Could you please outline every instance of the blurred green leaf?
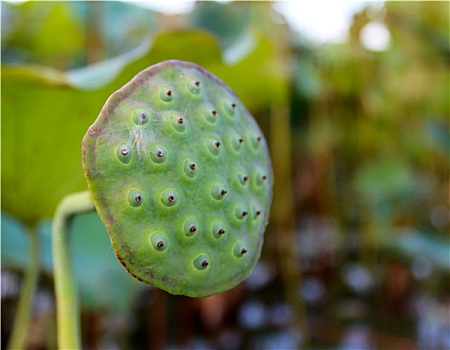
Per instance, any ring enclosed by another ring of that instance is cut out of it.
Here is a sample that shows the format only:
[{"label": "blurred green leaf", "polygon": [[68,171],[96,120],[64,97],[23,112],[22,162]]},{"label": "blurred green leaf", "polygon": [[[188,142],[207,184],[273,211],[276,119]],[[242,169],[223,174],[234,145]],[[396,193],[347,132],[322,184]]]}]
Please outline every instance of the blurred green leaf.
[{"label": "blurred green leaf", "polygon": [[73,249],[74,273],[82,294],[81,301],[83,307],[108,308],[114,305],[115,312],[128,312],[133,301],[132,295],[139,290],[145,288],[149,288],[149,285],[140,282],[127,273],[116,257],[106,229],[102,221],[96,213],[90,213],[88,214],[78,215],[73,221],[70,234],[72,240],[71,244]]},{"label": "blurred green leaf", "polygon": [[[74,218],[69,232],[74,274],[81,294],[80,301],[83,308],[107,309],[114,305],[114,313],[125,313],[129,311],[133,300],[130,296],[144,288],[149,288],[149,285],[139,282],[126,272],[115,256],[106,228],[97,214],[93,213],[79,215]],[[18,221],[8,214],[2,212],[1,219],[1,258],[3,266],[20,270],[24,270],[28,262],[28,238],[26,228]],[[44,220],[38,224],[37,234],[39,234],[41,263],[42,270],[51,273],[53,270],[51,238],[51,220]]]},{"label": "blurred green leaf", "polygon": [[355,179],[357,188],[366,200],[376,205],[390,202],[405,203],[413,197],[417,183],[409,166],[396,159],[381,158],[373,161],[362,167],[357,174]]},{"label": "blurred green leaf", "polygon": [[[82,59],[85,46],[85,34],[81,25],[80,19],[76,16],[70,7],[70,3],[58,1],[50,2],[29,1],[19,5],[11,5],[2,3],[2,7],[8,14],[8,29],[6,33],[6,37],[2,39],[2,46],[6,49],[7,55],[9,51],[22,52],[22,56],[28,61],[34,61],[34,62],[62,68],[71,66],[73,61]],[[59,40],[55,40],[55,35],[58,35]]]},{"label": "blurred green leaf", "polygon": [[234,43],[237,38],[244,34],[249,23],[250,13],[250,7],[248,2],[233,2],[229,4],[223,4],[212,1],[201,1],[196,3],[194,10],[189,14],[187,16],[187,21],[190,26],[208,31],[216,35],[225,48],[226,47]]},{"label": "blurred green leaf", "polygon": [[396,235],[390,235],[386,237],[382,241],[385,245],[399,249],[400,252],[412,258],[417,257],[426,257],[438,267],[444,269],[450,269],[449,261],[450,241],[447,239],[443,239],[434,237],[430,233],[422,232],[412,229],[398,231]]},{"label": "blurred green leaf", "polygon": [[24,269],[27,263],[28,255],[28,239],[26,229],[22,224],[7,213],[1,212],[1,257],[2,265],[20,269]]}]

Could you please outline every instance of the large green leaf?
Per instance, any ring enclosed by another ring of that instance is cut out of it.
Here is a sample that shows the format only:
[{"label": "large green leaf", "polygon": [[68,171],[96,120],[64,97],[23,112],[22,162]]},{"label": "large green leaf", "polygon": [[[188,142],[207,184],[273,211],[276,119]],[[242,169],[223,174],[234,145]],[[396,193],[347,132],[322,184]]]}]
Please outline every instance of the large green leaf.
[{"label": "large green leaf", "polygon": [[[71,8],[70,2],[63,2],[59,1],[47,2],[31,1],[13,5],[2,2],[2,11],[6,12],[5,19],[6,23],[4,27],[2,15],[2,28],[7,29],[2,39],[2,47],[5,51],[7,60],[16,61],[31,61],[59,67],[70,67],[73,63],[82,59],[84,54],[83,50],[86,45],[86,36],[79,20]],[[61,40],[55,40],[55,33],[62,33]]]}]

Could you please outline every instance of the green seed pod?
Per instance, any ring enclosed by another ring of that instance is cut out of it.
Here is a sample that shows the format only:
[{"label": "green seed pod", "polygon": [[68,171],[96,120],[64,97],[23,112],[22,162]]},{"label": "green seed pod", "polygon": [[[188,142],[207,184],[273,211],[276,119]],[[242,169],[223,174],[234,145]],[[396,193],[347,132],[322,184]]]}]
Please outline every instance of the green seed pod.
[{"label": "green seed pod", "polygon": [[83,139],[83,168],[98,214],[106,225],[117,257],[131,275],[142,281],[172,293],[195,297],[207,296],[230,289],[246,279],[259,260],[272,199],[273,175],[267,145],[262,132],[253,118],[230,88],[221,80],[193,63],[173,60],[159,63],[144,70],[108,99],[100,114]]}]

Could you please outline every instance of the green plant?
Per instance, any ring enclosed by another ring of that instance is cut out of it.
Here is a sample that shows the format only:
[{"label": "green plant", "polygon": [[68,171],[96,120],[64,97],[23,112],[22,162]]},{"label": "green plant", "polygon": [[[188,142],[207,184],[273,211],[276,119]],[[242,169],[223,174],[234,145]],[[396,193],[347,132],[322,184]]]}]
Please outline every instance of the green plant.
[{"label": "green plant", "polygon": [[230,289],[245,279],[258,261],[271,205],[273,177],[267,145],[259,127],[231,89],[221,80],[194,63],[173,60],[162,62],[144,70],[108,99],[95,123],[90,127],[83,140],[83,167],[90,191],[67,196],[58,206],[53,223],[54,237],[53,245],[58,316],[58,341],[61,348],[79,348],[76,294],[71,271],[66,231],[70,217],[77,213],[96,209],[107,228],[118,259],[131,274],[138,279],[172,293],[196,297],[206,296]]}]

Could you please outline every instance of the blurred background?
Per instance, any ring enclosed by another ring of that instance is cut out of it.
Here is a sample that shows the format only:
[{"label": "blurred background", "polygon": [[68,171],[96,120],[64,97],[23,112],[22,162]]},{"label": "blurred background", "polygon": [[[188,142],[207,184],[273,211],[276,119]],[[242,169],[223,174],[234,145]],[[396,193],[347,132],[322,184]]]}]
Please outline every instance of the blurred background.
[{"label": "blurred background", "polygon": [[21,293],[31,292],[31,322],[21,322],[28,349],[52,349],[56,347],[55,310],[51,250],[51,218],[59,200],[66,194],[87,189],[81,167],[81,139],[108,97],[141,70],[161,60],[174,58],[197,62],[227,82],[256,118],[268,140],[275,174],[274,200],[261,259],[248,280],[232,290],[208,298],[192,299],[168,294],[134,280],[116,260],[104,226],[95,213],[76,216],[71,225],[71,246],[81,305],[83,347],[89,349],[446,349],[450,348],[450,252],[449,165],[450,147],[449,102],[449,2],[243,2],[239,1],[92,2],[1,2],[2,109],[1,342],[5,349],[12,333]]}]

